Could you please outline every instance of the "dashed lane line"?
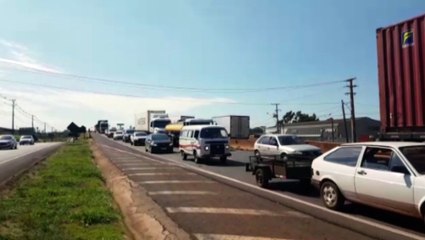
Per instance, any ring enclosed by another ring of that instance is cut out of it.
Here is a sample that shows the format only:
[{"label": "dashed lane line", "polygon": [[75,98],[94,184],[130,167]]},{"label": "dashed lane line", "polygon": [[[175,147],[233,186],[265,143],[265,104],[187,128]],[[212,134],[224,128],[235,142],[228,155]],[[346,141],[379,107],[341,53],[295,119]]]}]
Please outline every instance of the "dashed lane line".
[{"label": "dashed lane line", "polygon": [[122,168],[122,171],[128,171],[143,170],[149,170],[164,169],[176,169],[176,167],[134,167],[132,168]]},{"label": "dashed lane line", "polygon": [[193,183],[209,184],[215,183],[217,182],[206,180],[154,180],[150,181],[140,181],[137,183],[142,184],[195,184]]},{"label": "dashed lane line", "polygon": [[206,234],[199,233],[195,234],[192,234],[199,240],[288,240],[290,239],[278,238],[258,237],[254,236],[250,236],[234,235],[214,234]]},{"label": "dashed lane line", "polygon": [[149,195],[217,195],[217,193],[209,191],[151,191],[153,192],[148,192]]},{"label": "dashed lane line", "polygon": [[184,173],[186,172],[178,173],[162,172],[155,173],[153,172],[151,173],[136,173],[126,174],[129,176],[158,176],[175,175],[197,175],[194,173]]},{"label": "dashed lane line", "polygon": [[288,216],[306,218],[311,218],[310,216],[293,211],[287,211],[283,213],[278,213],[267,210],[248,209],[230,208],[222,208],[200,207],[165,207],[166,211],[171,214],[179,213],[200,214],[222,214],[243,215],[266,216],[277,217]]}]

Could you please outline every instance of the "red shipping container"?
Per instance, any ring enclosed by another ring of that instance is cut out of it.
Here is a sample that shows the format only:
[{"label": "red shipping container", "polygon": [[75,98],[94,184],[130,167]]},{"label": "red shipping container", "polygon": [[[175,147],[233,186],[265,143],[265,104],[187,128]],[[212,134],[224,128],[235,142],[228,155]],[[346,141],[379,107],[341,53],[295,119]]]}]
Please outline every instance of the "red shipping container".
[{"label": "red shipping container", "polygon": [[378,74],[379,80],[381,129],[384,133],[393,132],[425,132],[425,34],[425,15],[424,15],[387,27],[377,29]]}]

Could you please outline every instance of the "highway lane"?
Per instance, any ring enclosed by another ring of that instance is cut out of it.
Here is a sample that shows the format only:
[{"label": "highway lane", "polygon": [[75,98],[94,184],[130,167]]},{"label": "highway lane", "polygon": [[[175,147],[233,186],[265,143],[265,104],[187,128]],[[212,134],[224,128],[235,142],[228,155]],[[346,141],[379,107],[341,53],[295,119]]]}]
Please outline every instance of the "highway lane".
[{"label": "highway lane", "polygon": [[54,152],[60,147],[62,143],[37,143],[33,145],[18,146],[18,150],[0,150],[0,185],[4,183],[9,179],[13,177],[18,175],[31,167],[39,161],[44,159],[48,156]]},{"label": "highway lane", "polygon": [[[425,239],[425,227],[421,220],[361,205],[355,204],[347,203],[343,213],[348,216],[375,224],[388,228],[392,228],[401,232],[411,233]],[[165,160],[177,162],[191,166],[197,169],[203,170],[219,174],[242,182],[250,185],[255,186],[255,180],[253,175],[249,172],[245,172],[245,164],[252,153],[241,151],[233,151],[230,160],[226,165],[222,165],[218,162],[211,161],[206,163],[197,164],[190,160],[183,161],[175,148],[175,153],[171,154],[152,154],[148,153],[148,155],[158,157]],[[276,180],[271,185],[270,190],[279,194],[301,200],[314,205],[320,208],[324,208],[322,203],[319,197],[319,193],[313,188],[305,189],[301,188],[295,180]],[[113,141],[122,146],[144,154],[144,147],[139,146],[135,147],[120,141]]]},{"label": "highway lane", "polygon": [[348,239],[359,240],[372,238],[360,233],[321,220],[260,196],[209,177],[199,172],[190,170],[180,165],[182,161],[171,162],[173,161],[155,159],[153,155],[141,153],[118,142],[114,142],[97,135],[94,140],[104,155],[135,183],[142,187],[143,191],[153,199],[163,210],[168,216],[195,239],[279,239]]}]

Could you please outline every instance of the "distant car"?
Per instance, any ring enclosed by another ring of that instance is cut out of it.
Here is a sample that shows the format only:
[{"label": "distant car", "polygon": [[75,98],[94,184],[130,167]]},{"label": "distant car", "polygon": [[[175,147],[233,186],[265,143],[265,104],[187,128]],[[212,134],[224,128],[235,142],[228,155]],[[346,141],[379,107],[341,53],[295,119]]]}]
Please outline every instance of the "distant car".
[{"label": "distant car", "polygon": [[356,202],[391,211],[415,217],[425,220],[425,144],[412,142],[365,142],[361,143],[344,144],[327,152],[312,161],[312,182],[320,191],[321,198],[325,206],[330,209],[337,210],[343,207],[345,200]]},{"label": "distant car", "polygon": [[123,131],[117,131],[115,132],[114,132],[113,136],[113,140],[122,140],[123,138]]},{"label": "distant car", "polygon": [[321,155],[321,149],[315,146],[309,144],[305,144],[302,140],[295,135],[283,134],[265,134],[260,137],[254,144],[254,153],[258,158],[270,156],[271,157],[279,156],[283,159],[287,154],[294,155],[313,156],[315,157]]},{"label": "distant car", "polygon": [[32,135],[23,135],[20,137],[19,144],[22,145],[26,145],[24,144],[33,145],[34,143],[34,139]]},{"label": "distant car", "polygon": [[130,142],[130,136],[136,131],[132,129],[127,129],[129,130],[125,130],[123,136],[122,140],[125,142]]},{"label": "distant car", "polygon": [[163,134],[150,134],[152,135],[148,135],[145,141],[145,148],[146,152],[152,152],[150,153],[159,152],[167,152],[172,153],[173,151],[173,143],[169,135]]},{"label": "distant car", "polygon": [[145,141],[147,137],[148,136],[146,132],[139,131],[135,131],[130,137],[130,141],[131,145],[137,146],[140,145],[145,145]]},{"label": "distant car", "polygon": [[12,135],[0,135],[0,149],[17,149],[17,146],[18,144],[14,136]]},{"label": "distant car", "polygon": [[106,136],[109,138],[113,138],[114,133],[118,130],[114,127],[112,129],[111,127],[108,131],[107,129]]}]

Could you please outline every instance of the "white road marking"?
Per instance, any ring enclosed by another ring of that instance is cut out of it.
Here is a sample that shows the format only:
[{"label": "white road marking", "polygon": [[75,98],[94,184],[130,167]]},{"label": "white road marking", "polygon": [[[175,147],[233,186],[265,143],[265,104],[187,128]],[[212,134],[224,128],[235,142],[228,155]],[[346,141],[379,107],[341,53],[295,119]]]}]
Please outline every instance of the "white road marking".
[{"label": "white road marking", "polygon": [[149,170],[164,169],[177,169],[174,167],[134,167],[132,168],[124,168],[121,170],[125,171],[140,170]]},{"label": "white road marking", "polygon": [[[346,214],[334,211],[318,205],[313,204],[303,200],[266,189],[261,188],[255,185],[249,184],[236,179],[231,178],[220,174],[195,167],[183,162],[159,156],[156,156],[166,161],[173,162],[177,164],[183,168],[195,170],[233,182],[254,189],[258,191],[267,193],[289,200],[323,211],[329,214],[334,214],[359,223],[367,224],[385,231],[393,233],[414,239],[423,239],[423,237],[419,235],[392,228],[391,226],[387,226],[382,224],[353,216]],[[107,146],[112,149],[130,154],[141,157],[154,162],[162,162],[158,160],[153,159],[141,154],[136,154],[126,151],[121,150],[116,148]]]},{"label": "white road marking", "polygon": [[204,183],[208,184],[215,183],[217,182],[205,180],[155,180],[157,181],[153,180],[155,181],[141,181],[137,183],[142,184],[187,184],[200,183],[204,184]]},{"label": "white road marking", "polygon": [[185,172],[179,173],[162,172],[160,173],[136,173],[128,174],[128,176],[157,176],[174,175],[197,175],[194,173],[183,173]]},{"label": "white road marking", "polygon": [[214,234],[203,234],[197,233],[199,234],[193,234],[197,239],[202,240],[288,240],[290,239],[278,238],[272,238],[264,237],[250,236],[234,235]]},{"label": "white road marking", "polygon": [[[230,208],[221,208],[201,207],[167,207],[165,208],[168,213],[190,213],[213,214],[223,214],[244,215],[267,216],[277,217],[278,216],[285,216],[302,217],[305,215],[301,214],[293,214],[293,211],[287,211],[283,213],[278,213],[267,210],[248,209]],[[312,218],[309,216],[304,216],[310,218]]]},{"label": "white road marking", "polygon": [[153,192],[148,192],[149,195],[215,195],[218,194],[213,192],[207,191],[151,191]]}]

